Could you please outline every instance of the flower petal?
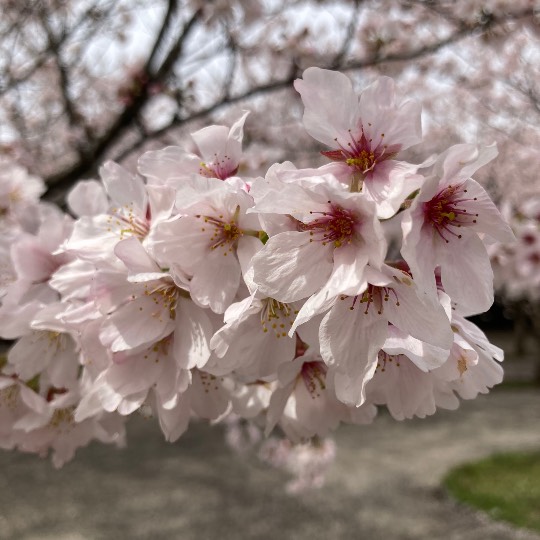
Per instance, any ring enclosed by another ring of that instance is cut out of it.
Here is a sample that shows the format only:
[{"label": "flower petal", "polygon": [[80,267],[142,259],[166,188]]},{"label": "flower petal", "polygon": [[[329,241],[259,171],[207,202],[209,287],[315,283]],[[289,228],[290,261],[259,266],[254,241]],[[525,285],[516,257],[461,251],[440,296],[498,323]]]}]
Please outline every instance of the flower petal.
[{"label": "flower petal", "polygon": [[332,247],[325,248],[317,242],[312,242],[309,232],[288,231],[279,234],[269,239],[264,248],[253,258],[254,280],[263,294],[283,302],[292,302],[308,297],[322,287],[332,272]]}]

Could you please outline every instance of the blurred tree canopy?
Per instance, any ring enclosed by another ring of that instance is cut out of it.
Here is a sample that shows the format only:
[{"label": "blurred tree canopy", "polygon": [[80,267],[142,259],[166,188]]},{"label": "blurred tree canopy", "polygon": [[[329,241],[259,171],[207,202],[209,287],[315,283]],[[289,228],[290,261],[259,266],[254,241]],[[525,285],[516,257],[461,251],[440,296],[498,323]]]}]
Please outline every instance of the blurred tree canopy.
[{"label": "blurred tree canopy", "polygon": [[424,131],[434,152],[454,142],[498,142],[501,156],[486,173],[485,182],[503,197],[533,189],[538,165],[540,102],[540,7],[531,0],[27,0],[3,0],[0,27],[0,151],[47,180],[49,200],[58,200],[77,179],[92,177],[103,159],[113,159],[127,164],[144,150],[186,142],[185,134],[211,122],[231,122],[243,108],[253,110],[246,126],[246,167],[255,170],[278,160],[311,156],[319,147],[301,131],[302,105],[291,84],[310,65],[345,71],[362,87],[380,73],[395,77],[402,93],[420,99],[425,109]]}]

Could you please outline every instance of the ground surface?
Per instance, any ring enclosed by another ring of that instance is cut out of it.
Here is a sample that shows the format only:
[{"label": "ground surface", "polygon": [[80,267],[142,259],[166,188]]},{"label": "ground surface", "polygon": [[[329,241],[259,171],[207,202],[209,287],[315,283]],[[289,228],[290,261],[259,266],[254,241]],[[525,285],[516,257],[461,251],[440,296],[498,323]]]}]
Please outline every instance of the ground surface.
[{"label": "ground surface", "polygon": [[383,413],[371,427],[343,427],[337,432],[338,455],[325,487],[301,497],[287,495],[283,489],[288,476],[261,463],[255,458],[244,458],[234,454],[224,444],[221,429],[196,425],[175,445],[164,443],[154,422],[137,417],[130,425],[128,449],[118,450],[96,444],[79,451],[75,460],[59,471],[36,457],[4,452],[0,453],[0,538],[28,540],[191,540],[284,539],[447,540],[540,540],[540,536],[492,521],[484,515],[454,503],[440,488],[441,478],[455,465],[482,457],[497,451],[540,448],[540,390],[499,389],[472,402],[464,402],[459,411],[442,411],[429,419],[398,423]]}]

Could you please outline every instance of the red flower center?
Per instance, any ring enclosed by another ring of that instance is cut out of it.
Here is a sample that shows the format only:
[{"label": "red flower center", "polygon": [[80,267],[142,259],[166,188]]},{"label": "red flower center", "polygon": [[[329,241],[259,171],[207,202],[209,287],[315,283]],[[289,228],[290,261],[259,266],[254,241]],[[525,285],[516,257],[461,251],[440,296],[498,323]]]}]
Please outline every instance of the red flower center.
[{"label": "red flower center", "polygon": [[[377,163],[390,159],[396,155],[400,149],[400,145],[388,145],[380,143],[374,148],[372,139],[367,139],[363,131],[360,138],[353,136],[352,131],[348,129],[350,141],[343,146],[336,137],[334,140],[340,149],[320,152],[333,161],[337,161],[344,162],[356,171],[366,174],[374,169]],[[384,133],[381,133],[382,140],[384,140]]]},{"label": "red flower center", "polygon": [[459,240],[462,236],[458,230],[463,227],[472,226],[477,223],[478,214],[473,214],[461,205],[466,202],[477,201],[477,197],[471,198],[466,196],[467,191],[464,187],[464,183],[457,185],[450,185],[442,190],[433,198],[430,201],[423,203],[424,216],[427,222],[431,223],[434,228],[440,237],[448,244],[449,240],[446,235],[450,234]]},{"label": "red flower center", "polygon": [[320,397],[322,391],[326,390],[326,377],[327,367],[323,362],[317,361],[305,362],[302,367],[300,374],[307,389],[313,399]]},{"label": "red flower center", "polygon": [[322,217],[317,218],[306,224],[301,224],[300,228],[304,231],[309,231],[312,237],[311,242],[315,239],[321,241],[324,246],[331,241],[335,247],[339,247],[345,244],[350,244],[355,231],[355,227],[359,222],[358,218],[352,211],[344,209],[337,205],[333,205],[328,201],[331,206],[329,210],[325,212],[310,212],[310,214],[320,214]]}]

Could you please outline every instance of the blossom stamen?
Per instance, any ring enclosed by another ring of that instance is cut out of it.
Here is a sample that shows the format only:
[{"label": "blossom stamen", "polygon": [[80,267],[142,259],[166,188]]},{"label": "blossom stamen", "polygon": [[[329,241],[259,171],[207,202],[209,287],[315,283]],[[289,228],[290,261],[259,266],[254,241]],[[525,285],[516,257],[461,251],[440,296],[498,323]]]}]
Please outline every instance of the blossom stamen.
[{"label": "blossom stamen", "polygon": [[68,433],[74,429],[75,425],[74,414],[75,409],[74,405],[69,407],[55,410],[49,422],[49,425],[57,430],[62,433]]},{"label": "blossom stamen", "polygon": [[[323,245],[327,245],[330,241],[335,247],[339,247],[345,244],[350,244],[355,230],[355,226],[358,222],[357,218],[352,212],[337,205],[331,205],[330,210],[325,212],[310,212],[310,214],[319,214],[323,215],[306,224],[301,224],[301,230],[305,231],[309,231],[312,236],[318,233],[317,239],[321,241]],[[309,240],[313,242],[313,238]]]},{"label": "blossom stamen", "polygon": [[0,410],[4,407],[9,410],[15,411],[18,402],[20,389],[18,385],[12,385],[0,390]]},{"label": "blossom stamen", "polygon": [[145,287],[144,295],[151,297],[155,305],[160,308],[160,309],[151,315],[160,318],[161,316],[161,309],[164,309],[169,312],[170,319],[175,321],[176,315],[176,310],[180,294],[180,290],[174,284],[166,283],[158,286],[150,290],[146,284]]},{"label": "blossom stamen", "polygon": [[235,214],[231,220],[227,222],[223,220],[223,214],[218,217],[197,215],[196,218],[202,218],[206,224],[214,227],[214,231],[210,239],[210,249],[214,250],[222,246],[225,250],[223,255],[227,255],[227,251],[232,252],[236,247],[239,238],[243,236],[244,232],[238,227],[236,221],[239,211],[239,207],[235,213]]},{"label": "blossom stamen", "polygon": [[326,389],[326,379],[327,367],[323,362],[317,361],[305,362],[302,367],[299,377],[301,377],[312,399],[315,399],[321,396],[321,392]]},{"label": "blossom stamen", "polygon": [[385,372],[387,364],[393,365],[399,368],[401,364],[400,363],[400,358],[404,355],[391,355],[382,350],[378,354],[378,360],[376,368],[376,372]]},{"label": "blossom stamen", "polygon": [[[364,314],[368,315],[371,305],[375,306],[379,315],[381,315],[384,311],[384,302],[389,302],[391,295],[395,301],[395,305],[399,307],[400,305],[399,298],[394,288],[390,287],[382,287],[369,284],[367,288],[361,295],[357,295],[352,298],[352,303],[349,309],[353,311],[358,301],[361,304],[365,304],[365,309]],[[341,296],[340,299],[345,300],[348,296]]]},{"label": "blossom stamen", "polygon": [[[333,140],[340,149],[320,152],[333,161],[337,161],[344,162],[356,172],[360,172],[365,175],[374,169],[378,163],[390,159],[398,153],[400,149],[400,145],[394,145],[388,148],[388,145],[379,143],[377,147],[373,148],[373,138],[367,139],[364,133],[363,128],[359,138],[354,136],[349,128],[348,133],[350,140],[344,147],[339,141],[337,137]],[[381,140],[384,140],[384,133],[381,133]]]},{"label": "blossom stamen", "polygon": [[477,197],[472,198],[462,197],[468,191],[464,188],[464,184],[448,185],[432,199],[424,204],[424,211],[427,221],[431,223],[438,235],[448,244],[449,240],[446,235],[450,234],[456,238],[461,239],[462,235],[454,230],[466,226],[471,226],[477,223],[478,214],[472,214],[465,208],[458,206],[464,203],[477,200]]},{"label": "blossom stamen", "polygon": [[267,333],[269,330],[269,326],[274,332],[276,338],[286,337],[288,332],[292,326],[294,317],[298,314],[298,310],[293,310],[290,305],[278,301],[272,298],[267,298],[264,302],[264,304],[260,314],[263,332]]},{"label": "blossom stamen", "polygon": [[[152,347],[148,354],[144,354],[144,359],[151,359],[156,364],[160,362],[160,360],[167,357],[169,353],[169,349],[172,342],[172,335],[170,335],[155,343]],[[153,352],[156,355],[152,355]]]},{"label": "blossom stamen", "polygon": [[205,393],[207,394],[211,391],[219,391],[219,382],[223,380],[221,377],[218,382],[218,378],[215,376],[202,371],[198,371],[201,383]]},{"label": "blossom stamen", "polygon": [[217,154],[214,154],[214,161],[207,163],[201,161],[199,171],[199,175],[209,178],[215,178],[223,180],[235,175],[238,171],[238,166],[232,161],[230,157],[226,155],[221,159],[219,158]]},{"label": "blossom stamen", "polygon": [[[113,227],[119,227],[120,241],[128,237],[134,236],[140,240],[142,240],[148,235],[150,228],[149,219],[142,219],[134,213],[133,206],[132,203],[120,208],[112,208],[109,216],[107,222],[109,226],[107,230],[112,231]],[[149,211],[147,211],[147,217],[149,215]]]}]

